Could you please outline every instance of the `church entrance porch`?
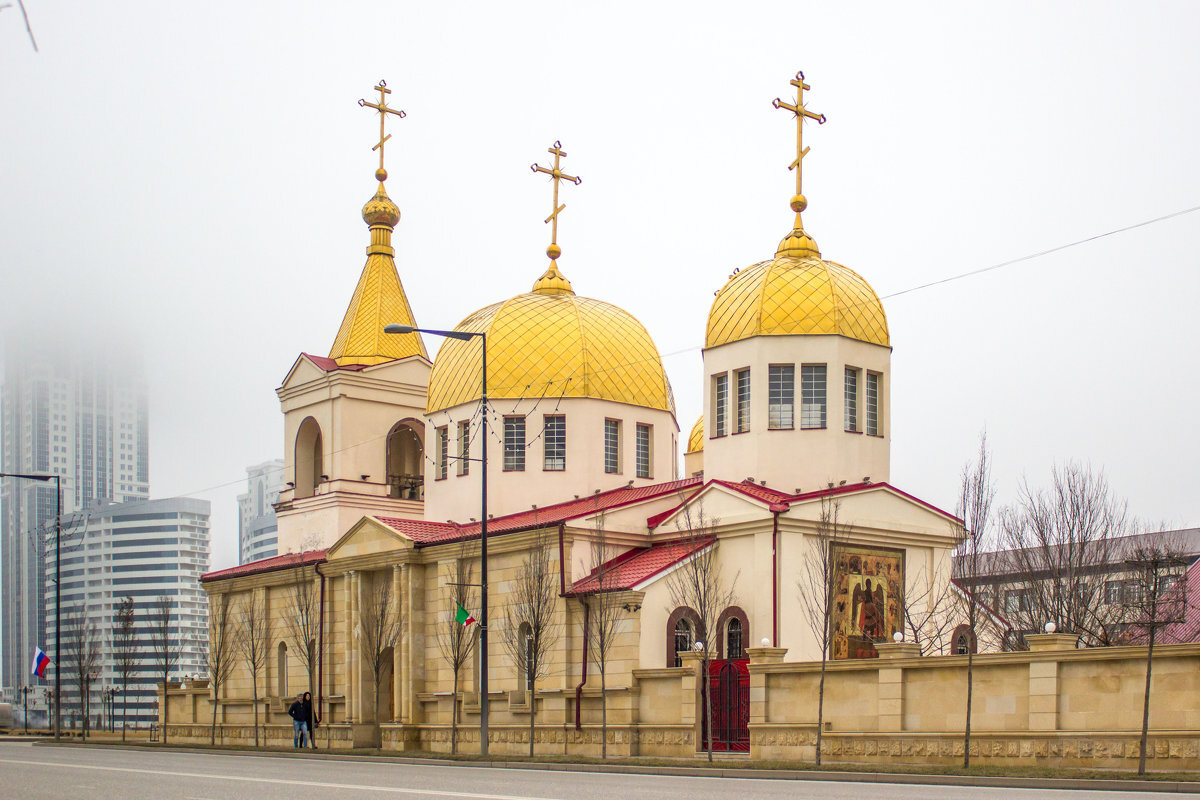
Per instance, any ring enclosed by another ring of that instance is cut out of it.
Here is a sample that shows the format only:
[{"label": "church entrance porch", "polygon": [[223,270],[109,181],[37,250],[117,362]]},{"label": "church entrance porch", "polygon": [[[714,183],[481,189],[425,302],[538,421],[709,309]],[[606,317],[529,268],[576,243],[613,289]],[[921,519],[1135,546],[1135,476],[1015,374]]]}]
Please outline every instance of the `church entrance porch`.
[{"label": "church entrance porch", "polygon": [[708,690],[710,694],[711,714],[706,717],[702,732],[701,749],[706,749],[708,742],[708,729],[711,724],[712,732],[712,751],[717,752],[750,752],[749,719],[750,715],[748,659],[722,659],[710,661],[709,667]]}]

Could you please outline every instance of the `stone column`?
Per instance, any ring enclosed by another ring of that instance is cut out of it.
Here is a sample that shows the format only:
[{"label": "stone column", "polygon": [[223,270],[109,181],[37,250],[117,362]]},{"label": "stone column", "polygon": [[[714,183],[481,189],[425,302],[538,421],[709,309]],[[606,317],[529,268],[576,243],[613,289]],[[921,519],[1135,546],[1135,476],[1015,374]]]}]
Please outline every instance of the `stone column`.
[{"label": "stone column", "polygon": [[696,752],[704,750],[702,719],[704,711],[701,691],[702,681],[706,678],[703,674],[703,663],[701,654],[689,651],[679,653],[681,665],[689,671],[683,676],[681,686],[681,699],[680,722],[685,725],[692,724],[694,732],[693,736]]},{"label": "stone column", "polygon": [[[392,721],[400,721],[402,717],[401,692],[403,673],[402,669],[403,663],[401,648],[404,638],[402,625],[401,627],[401,639],[394,644],[393,651]],[[392,593],[393,601],[397,606],[397,612],[405,615],[405,619],[410,617],[402,592],[402,569],[400,564],[395,564],[392,571]]]},{"label": "stone column", "polygon": [[412,644],[416,617],[411,598],[411,564],[405,563],[401,565],[400,592],[406,613],[403,638],[398,648],[400,655],[399,667],[397,673],[403,668],[404,678],[400,683],[397,695],[398,710],[397,716],[400,721],[413,722],[411,706],[412,701],[411,682]]},{"label": "stone column", "polygon": [[358,605],[359,576],[357,570],[350,570],[345,575],[347,594],[346,634],[347,638],[346,651],[346,722],[358,722],[360,718],[358,704],[358,681],[359,647],[358,641],[359,629]]},{"label": "stone column", "polygon": [[[881,663],[877,673],[878,689],[878,730],[896,732],[903,730],[904,682],[904,669],[900,666],[885,666]],[[901,641],[889,643],[883,642],[876,644],[879,660],[885,662],[920,657],[920,647],[918,643]]]},{"label": "stone column", "polygon": [[758,647],[746,649],[749,660],[749,691],[750,713],[749,721],[751,725],[769,722],[767,682],[767,675],[755,667],[767,664],[782,663],[788,648],[776,647]]},{"label": "stone column", "polygon": [[1029,719],[1028,726],[1030,731],[1052,731],[1058,729],[1058,660],[1053,653],[1076,649],[1077,634],[1052,634],[1030,634],[1025,637],[1030,651],[1034,655],[1029,664]]}]

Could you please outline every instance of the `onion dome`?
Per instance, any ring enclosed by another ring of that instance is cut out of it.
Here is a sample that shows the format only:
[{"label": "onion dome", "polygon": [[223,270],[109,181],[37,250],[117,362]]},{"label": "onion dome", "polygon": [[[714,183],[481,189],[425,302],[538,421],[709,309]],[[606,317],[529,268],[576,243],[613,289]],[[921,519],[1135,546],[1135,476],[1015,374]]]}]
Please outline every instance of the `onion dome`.
[{"label": "onion dome", "polygon": [[685,454],[690,454],[704,451],[704,418],[702,414],[696,421],[692,428],[688,438]]},{"label": "onion dome", "polygon": [[[608,302],[577,296],[554,262],[529,291],[479,310],[465,318],[454,330],[487,334],[488,397],[494,399],[585,397],[674,412],[670,388],[657,347],[642,324],[629,313]],[[427,414],[479,399],[481,390],[479,337],[464,340],[446,339],[437,353],[429,381]]]}]

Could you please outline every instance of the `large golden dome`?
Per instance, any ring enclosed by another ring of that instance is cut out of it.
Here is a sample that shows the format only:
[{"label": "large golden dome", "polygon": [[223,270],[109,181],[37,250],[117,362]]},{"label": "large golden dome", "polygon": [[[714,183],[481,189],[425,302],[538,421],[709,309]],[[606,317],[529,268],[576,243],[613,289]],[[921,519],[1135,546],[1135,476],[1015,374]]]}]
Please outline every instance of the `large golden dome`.
[{"label": "large golden dome", "polygon": [[703,414],[696,421],[691,430],[688,439],[685,455],[703,451],[704,447],[704,419]]},{"label": "large golden dome", "polygon": [[[531,291],[481,309],[464,319],[454,330],[468,332],[486,332],[488,360],[488,396],[495,399],[589,397],[673,412],[670,389],[658,351],[646,329],[629,313],[607,302],[576,296],[570,284],[553,263]],[[435,358],[429,384],[427,411],[432,413],[480,398],[480,340],[474,337],[466,341],[446,339]]]},{"label": "large golden dome", "polygon": [[708,317],[705,346],[712,347],[760,335],[835,334],[882,346],[890,346],[886,314],[877,295],[865,279],[846,266],[822,259],[814,241],[798,226],[782,241],[774,259],[756,264],[737,272],[717,294]]}]

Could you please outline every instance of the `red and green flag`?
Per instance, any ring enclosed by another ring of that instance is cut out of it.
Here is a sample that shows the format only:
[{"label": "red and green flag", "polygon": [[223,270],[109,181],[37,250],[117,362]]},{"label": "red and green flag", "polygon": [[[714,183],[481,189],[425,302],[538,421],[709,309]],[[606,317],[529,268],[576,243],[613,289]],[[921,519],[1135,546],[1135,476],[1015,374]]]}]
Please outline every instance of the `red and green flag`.
[{"label": "red and green flag", "polygon": [[468,626],[476,621],[473,615],[464,608],[461,604],[456,601],[456,613],[455,618],[456,622],[464,626],[464,627]]}]

